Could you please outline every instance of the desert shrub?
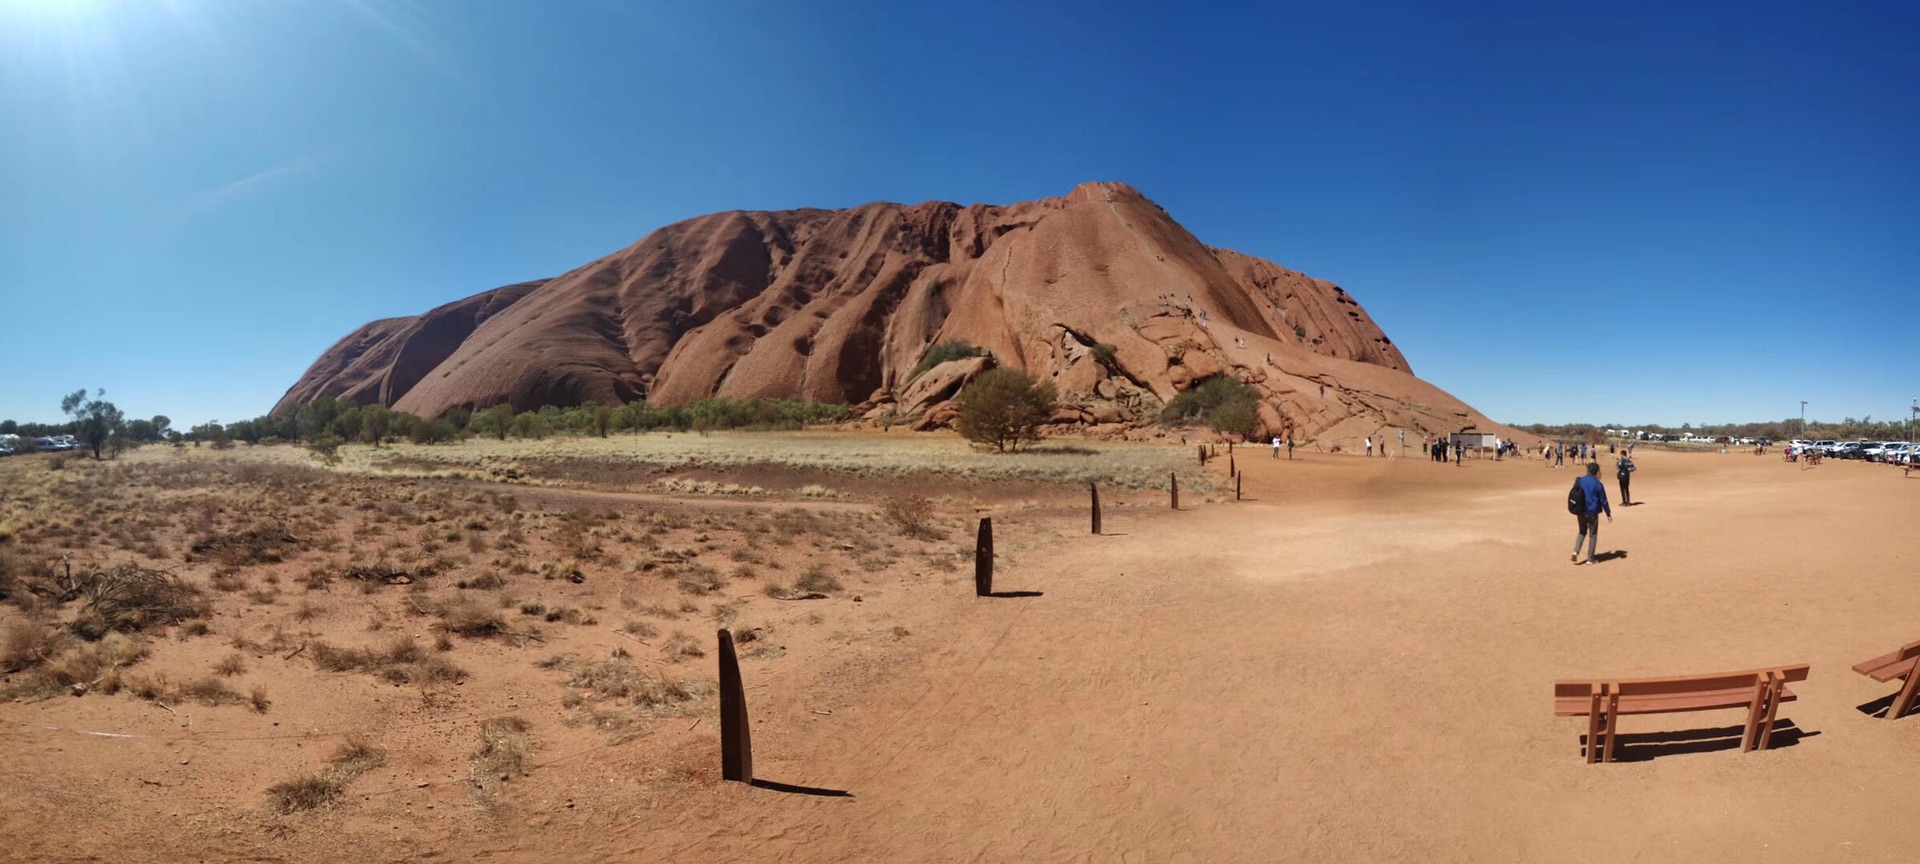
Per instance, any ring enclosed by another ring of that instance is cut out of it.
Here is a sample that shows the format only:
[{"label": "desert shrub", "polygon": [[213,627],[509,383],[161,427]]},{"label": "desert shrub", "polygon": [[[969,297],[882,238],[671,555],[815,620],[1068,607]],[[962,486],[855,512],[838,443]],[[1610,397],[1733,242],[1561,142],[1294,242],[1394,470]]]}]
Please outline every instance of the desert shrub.
[{"label": "desert shrub", "polygon": [[448,420],[420,420],[412,424],[408,432],[409,440],[416,444],[430,445],[442,443],[457,438],[458,431]]},{"label": "desert shrub", "polygon": [[488,571],[461,583],[457,587],[476,590],[490,590],[504,587],[507,583],[506,578],[496,572]]},{"label": "desert shrub", "polygon": [[343,790],[343,786],[323,772],[297,778],[272,785],[266,790],[270,804],[281,813],[290,813],[317,808],[337,798]]},{"label": "desert shrub", "polygon": [[991,445],[998,451],[1016,450],[1023,444],[1039,440],[1038,428],[1049,420],[1056,407],[1057,396],[1053,384],[1039,382],[1030,373],[1012,369],[993,369],[980,374],[962,388],[959,397],[959,430],[961,435],[974,443]]},{"label": "desert shrub", "polygon": [[681,632],[676,632],[666,640],[662,647],[663,654],[671,661],[677,661],[685,659],[703,657],[704,651],[693,637]]},{"label": "desert shrub", "polygon": [[1209,419],[1209,426],[1217,432],[1238,434],[1249,438],[1258,432],[1260,424],[1257,403],[1244,401],[1233,401],[1215,408]]},{"label": "desert shrub", "polygon": [[527,771],[526,758],[531,747],[528,734],[532,725],[516,715],[484,719],[480,727],[481,746],[473,756],[475,763],[485,769],[484,773],[492,775],[525,775]]},{"label": "desert shrub", "polygon": [[796,581],[794,587],[802,592],[827,594],[842,591],[843,586],[838,579],[831,575],[824,563],[815,563]]},{"label": "desert shrub", "polygon": [[176,692],[180,698],[189,699],[210,706],[238,704],[246,700],[243,695],[216,678],[208,677],[181,685]]},{"label": "desert shrub", "polygon": [[[554,667],[568,673],[567,687],[579,695],[597,700],[608,699],[622,699],[637,707],[650,708],[666,707],[689,701],[697,697],[692,689],[680,682],[658,675],[650,675],[624,658],[618,657],[586,664],[569,657],[560,657]],[[686,656],[702,656],[697,652]]]},{"label": "desert shrub", "polygon": [[1257,431],[1260,396],[1254,388],[1230,377],[1215,375],[1175,397],[1161,412],[1162,422],[1177,423],[1203,422],[1218,431],[1250,435]]},{"label": "desert shrub", "polygon": [[918,539],[932,539],[937,536],[934,527],[934,503],[924,495],[911,494],[891,497],[883,504],[883,514],[907,536]]},{"label": "desert shrub", "polygon": [[336,465],[339,461],[339,448],[347,442],[339,436],[331,434],[324,434],[307,443],[307,449],[321,460],[325,465]]},{"label": "desert shrub", "polygon": [[488,638],[507,634],[510,629],[505,619],[496,611],[488,608],[469,598],[457,598],[440,604],[435,613],[440,620],[434,625],[437,630],[470,638]]},{"label": "desert shrub", "polygon": [[466,672],[458,666],[429,652],[410,636],[396,636],[380,648],[338,648],[323,641],[310,643],[309,652],[315,666],[324,671],[353,671],[374,675],[394,683],[412,683],[421,685],[458,682],[466,678]]},{"label": "desert shrub", "polygon": [[1116,368],[1117,356],[1117,347],[1107,343],[1095,343],[1091,348],[1091,352],[1097,363],[1104,367],[1111,369]]},{"label": "desert shrub", "polygon": [[205,536],[189,548],[194,555],[231,566],[278,563],[297,553],[300,541],[284,528],[273,526],[258,526],[243,531]]},{"label": "desert shrub", "polygon": [[61,640],[71,638],[36,621],[26,620],[8,622],[4,636],[0,641],[0,672],[11,673],[44,663],[61,649]]},{"label": "desert shrub", "polygon": [[245,673],[246,667],[244,654],[232,653],[217,663],[213,670],[220,675],[230,677]]},{"label": "desert shrub", "polygon": [[85,602],[72,624],[74,632],[88,639],[98,639],[110,632],[133,632],[180,623],[205,616],[206,609],[197,589],[168,572],[123,564],[107,570],[92,570],[71,578],[61,601],[84,598]]},{"label": "desert shrub", "polygon": [[933,345],[906,378],[910,381],[937,365],[954,360],[979,356],[983,354],[983,350],[963,340],[950,340]]}]

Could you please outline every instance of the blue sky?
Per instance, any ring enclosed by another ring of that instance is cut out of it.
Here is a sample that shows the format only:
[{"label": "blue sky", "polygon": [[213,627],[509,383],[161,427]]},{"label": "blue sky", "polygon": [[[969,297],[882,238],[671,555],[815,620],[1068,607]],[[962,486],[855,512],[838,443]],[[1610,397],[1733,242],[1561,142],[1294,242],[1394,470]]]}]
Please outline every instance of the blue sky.
[{"label": "blue sky", "polygon": [[318,354],[357,325],[581,265],[676,220],[720,210],[850,206],[875,200],[1009,202],[1063,194],[1084,180],[1123,180],[1156,200],[1205,242],[1251,253],[1347,286],[1426,378],[1504,422],[1711,422],[1789,417],[1806,398],[1813,417],[1902,416],[1920,391],[1920,115],[1920,7],[1898,3],[1470,4],[1170,4],[1135,12],[1111,4],[751,2],[292,0],[0,0],[0,367],[0,418],[54,420],[61,393],[100,386],[131,416],[234,420],[265,412]]}]

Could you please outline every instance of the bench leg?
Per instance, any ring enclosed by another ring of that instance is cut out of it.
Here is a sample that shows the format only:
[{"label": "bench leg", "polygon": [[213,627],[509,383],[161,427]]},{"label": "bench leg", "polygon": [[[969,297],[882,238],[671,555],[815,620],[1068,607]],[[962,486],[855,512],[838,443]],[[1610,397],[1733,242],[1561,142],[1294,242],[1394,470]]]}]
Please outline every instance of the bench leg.
[{"label": "bench leg", "polygon": [[1603,761],[1609,763],[1613,762],[1618,718],[1618,706],[1619,694],[1615,692],[1609,692],[1607,702],[1607,707],[1604,725],[1604,736],[1605,740]]},{"label": "bench leg", "polygon": [[1903,686],[1889,710],[1888,719],[1897,719],[1913,711],[1916,707],[1916,701],[1920,701],[1920,665],[1908,672]]},{"label": "bench leg", "polygon": [[1589,727],[1585,744],[1585,763],[1594,764],[1598,759],[1600,743],[1600,732],[1604,709],[1601,689],[1597,687],[1593,690],[1590,700]]},{"label": "bench leg", "polygon": [[1741,746],[1741,752],[1751,752],[1757,743],[1759,725],[1763,713],[1768,683],[1766,675],[1756,676]]},{"label": "bench leg", "polygon": [[1776,718],[1781,692],[1784,688],[1784,677],[1777,673],[1769,673],[1768,703],[1759,740],[1758,749],[1765,751],[1770,745],[1770,740]]}]

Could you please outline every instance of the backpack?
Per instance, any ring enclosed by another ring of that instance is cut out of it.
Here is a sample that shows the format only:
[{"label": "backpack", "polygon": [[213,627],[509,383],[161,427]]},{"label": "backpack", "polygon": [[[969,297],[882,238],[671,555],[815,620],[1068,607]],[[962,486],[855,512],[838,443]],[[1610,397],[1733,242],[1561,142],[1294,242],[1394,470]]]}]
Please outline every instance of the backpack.
[{"label": "backpack", "polygon": [[1573,515],[1586,515],[1586,497],[1578,479],[1576,479],[1568,495],[1567,504],[1569,513]]}]

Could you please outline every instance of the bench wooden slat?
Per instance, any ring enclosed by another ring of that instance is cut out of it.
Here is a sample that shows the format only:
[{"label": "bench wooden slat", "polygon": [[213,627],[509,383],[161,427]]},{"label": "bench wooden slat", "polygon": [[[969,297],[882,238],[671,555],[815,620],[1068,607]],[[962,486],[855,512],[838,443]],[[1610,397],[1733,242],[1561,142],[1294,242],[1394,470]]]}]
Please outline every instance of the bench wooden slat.
[{"label": "bench wooden slat", "polygon": [[1904,685],[1894,697],[1887,714],[1887,719],[1897,719],[1920,708],[1920,670],[1920,645],[1920,640],[1908,644],[1891,653],[1853,665],[1853,670],[1883,683],[1897,679],[1905,679]]},{"label": "bench wooden slat", "polygon": [[[1735,689],[1694,693],[1636,697],[1624,694],[1619,701],[1618,713],[1626,714],[1675,713],[1693,711],[1749,707],[1753,698],[1753,686],[1751,681],[1747,686]],[[1794,701],[1798,697],[1783,686],[1779,696],[1781,702]]]},{"label": "bench wooden slat", "polygon": [[[1697,693],[1654,696],[1638,696],[1622,695],[1619,701],[1618,714],[1674,713],[1693,711],[1748,707],[1752,698],[1752,680],[1746,686]],[[1591,700],[1585,692],[1578,696],[1555,696],[1555,716],[1585,716],[1590,712]],[[1797,695],[1784,687],[1779,698],[1783,702],[1797,700]]]},{"label": "bench wooden slat", "polygon": [[1888,654],[1856,664],[1852,668],[1857,673],[1869,676],[1882,683],[1905,675],[1913,667],[1916,660],[1920,660],[1920,641],[1916,641]]}]

